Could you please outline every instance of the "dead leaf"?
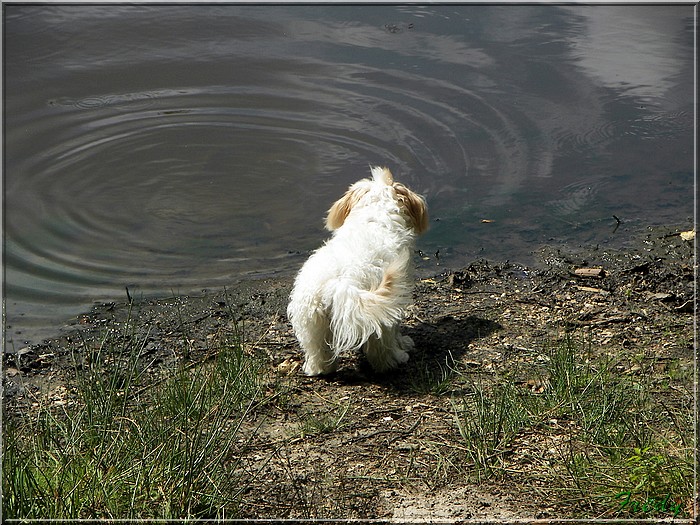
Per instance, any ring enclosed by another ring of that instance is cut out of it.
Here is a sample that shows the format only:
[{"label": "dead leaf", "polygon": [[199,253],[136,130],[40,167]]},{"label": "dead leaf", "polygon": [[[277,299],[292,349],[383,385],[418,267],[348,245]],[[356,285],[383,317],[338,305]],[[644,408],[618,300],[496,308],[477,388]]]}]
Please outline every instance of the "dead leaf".
[{"label": "dead leaf", "polygon": [[288,358],[277,366],[278,372],[285,375],[292,375],[297,371],[300,366],[299,362],[293,360]]},{"label": "dead leaf", "polygon": [[529,380],[517,382],[517,384],[529,390],[534,394],[541,394],[546,390],[549,385],[549,381],[545,380],[537,379],[527,379]]},{"label": "dead leaf", "polygon": [[688,231],[680,232],[680,237],[685,241],[691,241],[696,238],[695,237],[696,233],[695,230],[692,230]]}]

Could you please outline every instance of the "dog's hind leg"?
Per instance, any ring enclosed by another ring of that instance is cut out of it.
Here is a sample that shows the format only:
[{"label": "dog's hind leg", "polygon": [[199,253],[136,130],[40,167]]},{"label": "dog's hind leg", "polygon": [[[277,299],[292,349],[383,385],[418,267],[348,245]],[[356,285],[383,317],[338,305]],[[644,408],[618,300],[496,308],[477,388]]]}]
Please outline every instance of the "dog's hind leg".
[{"label": "dog's hind leg", "polygon": [[364,353],[373,369],[377,372],[383,372],[387,370],[395,368],[409,360],[409,352],[413,351],[414,345],[413,341],[410,337],[401,335],[398,326],[393,326],[382,331],[381,337],[372,336],[365,344],[363,348]]},{"label": "dog's hind leg", "polygon": [[305,353],[305,361],[303,367],[304,373],[309,376],[313,376],[333,373],[337,368],[337,359],[329,344],[332,337],[327,319],[322,315],[316,315],[312,320],[312,329],[304,332],[304,334],[299,334],[299,338],[300,344]]}]

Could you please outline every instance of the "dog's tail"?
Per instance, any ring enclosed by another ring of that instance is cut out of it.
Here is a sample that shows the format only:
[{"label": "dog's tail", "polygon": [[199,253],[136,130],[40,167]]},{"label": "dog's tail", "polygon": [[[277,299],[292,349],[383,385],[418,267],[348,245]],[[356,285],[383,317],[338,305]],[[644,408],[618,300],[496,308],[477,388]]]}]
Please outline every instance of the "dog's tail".
[{"label": "dog's tail", "polygon": [[335,354],[338,355],[344,351],[358,348],[373,335],[381,337],[383,330],[396,324],[401,320],[405,308],[411,301],[411,290],[407,283],[407,263],[400,260],[391,264],[385,269],[380,284],[369,290],[363,290],[350,282],[339,279],[335,284],[331,312],[331,330],[334,340],[329,342]]}]

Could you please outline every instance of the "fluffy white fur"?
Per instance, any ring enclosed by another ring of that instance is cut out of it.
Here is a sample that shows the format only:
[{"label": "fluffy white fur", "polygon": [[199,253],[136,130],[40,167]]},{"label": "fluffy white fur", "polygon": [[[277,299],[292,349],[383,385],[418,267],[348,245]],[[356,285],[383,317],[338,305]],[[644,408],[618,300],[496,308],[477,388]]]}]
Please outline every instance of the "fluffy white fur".
[{"label": "fluffy white fur", "polygon": [[332,373],[337,367],[337,358],[341,353],[361,347],[369,362],[376,371],[383,372],[407,361],[414,342],[408,337],[400,334],[399,325],[405,309],[411,302],[412,276],[411,260],[415,237],[428,228],[428,218],[425,199],[394,180],[388,168],[372,167],[371,171],[373,178],[361,180],[351,186],[342,198],[333,204],[326,219],[326,227],[333,232],[332,237],[308,259],[296,277],[287,312],[296,335],[305,354],[304,371],[309,376]]}]

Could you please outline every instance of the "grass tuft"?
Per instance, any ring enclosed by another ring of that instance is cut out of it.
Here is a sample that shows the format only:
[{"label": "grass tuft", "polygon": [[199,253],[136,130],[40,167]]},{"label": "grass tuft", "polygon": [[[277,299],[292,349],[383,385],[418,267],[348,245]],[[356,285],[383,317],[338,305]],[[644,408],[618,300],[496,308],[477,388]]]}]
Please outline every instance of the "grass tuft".
[{"label": "grass tuft", "polygon": [[[452,401],[457,429],[465,445],[470,466],[469,474],[478,480],[507,477],[511,473],[525,474],[535,481],[545,480],[564,502],[578,506],[588,516],[597,503],[603,516],[635,516],[635,508],[645,508],[646,516],[655,511],[647,501],[677,500],[680,518],[688,514],[692,498],[693,448],[689,445],[692,421],[679,422],[662,401],[653,397],[653,384],[649,377],[637,378],[616,373],[612,359],[591,359],[585,343],[569,337],[548,351],[538,382],[545,386],[539,391],[520,388],[507,378],[498,378],[490,385],[472,383],[472,394]],[[530,464],[524,468],[514,457],[516,452],[539,460],[540,465]],[[628,495],[627,500],[640,502],[638,506],[617,504],[615,497],[620,494]],[[544,456],[553,451],[556,456],[545,461]],[[658,506],[658,516],[670,516]],[[545,441],[551,443],[543,450]]]},{"label": "grass tuft", "polygon": [[304,437],[330,433],[340,429],[344,424],[344,420],[350,407],[350,403],[345,405],[339,405],[335,406],[330,410],[318,415],[314,414],[307,414],[303,416],[298,428],[299,437]]},{"label": "grass tuft", "polygon": [[115,518],[218,518],[235,516],[240,494],[248,481],[239,475],[238,460],[246,445],[239,431],[248,412],[261,399],[260,362],[245,354],[239,335],[223,336],[216,341],[215,358],[195,368],[180,367],[174,375],[150,387],[144,387],[138,382],[145,369],[141,358],[148,335],[140,335],[131,315],[123,330],[108,332],[95,349],[88,349],[81,360],[76,359],[76,398],[71,408],[42,407],[39,419],[12,419],[5,424],[3,466],[3,513],[6,518],[94,519]]},{"label": "grass tuft", "polygon": [[502,471],[505,456],[511,448],[513,440],[519,431],[530,423],[530,417],[513,386],[508,383],[504,383],[489,390],[482,384],[473,384],[474,394],[459,401],[452,400],[458,430],[467,447],[467,455],[475,469],[477,480],[487,477],[496,476]]}]

